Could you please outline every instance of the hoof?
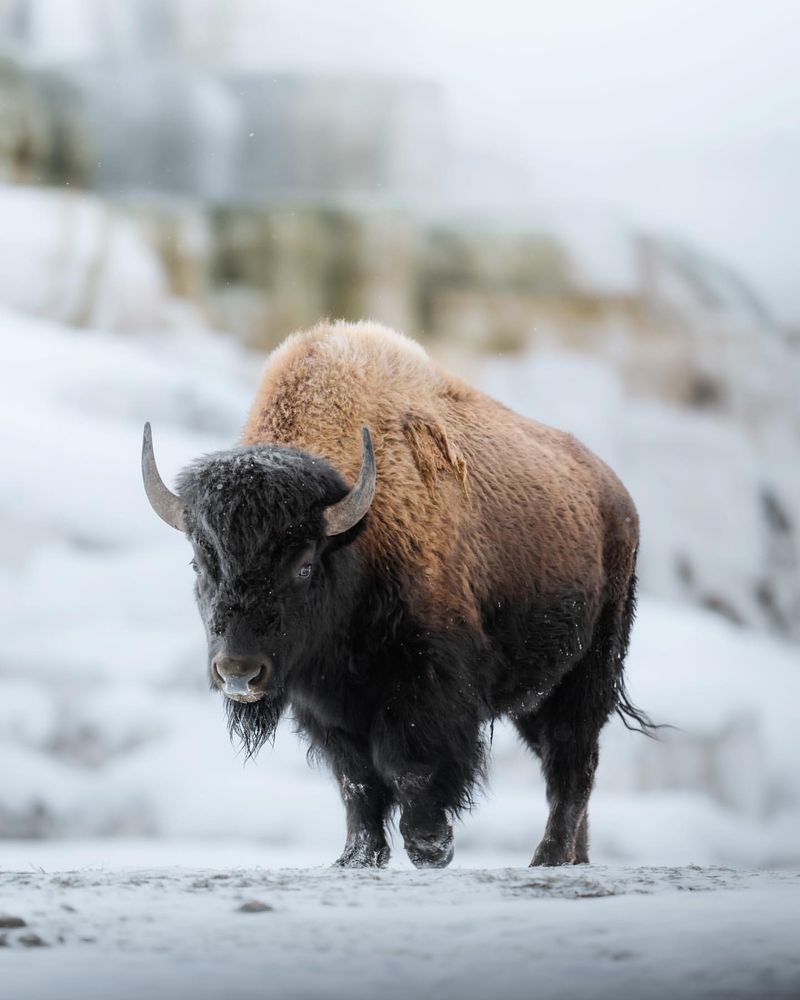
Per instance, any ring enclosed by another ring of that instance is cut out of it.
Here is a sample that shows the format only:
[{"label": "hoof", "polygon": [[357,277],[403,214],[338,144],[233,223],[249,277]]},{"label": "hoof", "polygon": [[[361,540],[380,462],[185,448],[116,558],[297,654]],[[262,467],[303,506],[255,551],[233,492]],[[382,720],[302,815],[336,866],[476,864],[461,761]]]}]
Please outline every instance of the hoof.
[{"label": "hoof", "polygon": [[347,845],[339,858],[334,862],[333,866],[343,868],[386,868],[390,857],[390,850],[387,844],[376,844],[360,842],[356,842]]},{"label": "hoof", "polygon": [[426,836],[412,836],[405,838],[405,848],[408,856],[414,866],[419,869],[430,868],[446,868],[452,860],[454,855],[454,846],[452,828],[448,826],[445,830]]},{"label": "hoof", "polygon": [[551,867],[567,865],[572,865],[578,863],[573,849],[572,853],[562,846],[550,841],[543,841],[537,848],[531,861],[530,866],[544,866]]}]

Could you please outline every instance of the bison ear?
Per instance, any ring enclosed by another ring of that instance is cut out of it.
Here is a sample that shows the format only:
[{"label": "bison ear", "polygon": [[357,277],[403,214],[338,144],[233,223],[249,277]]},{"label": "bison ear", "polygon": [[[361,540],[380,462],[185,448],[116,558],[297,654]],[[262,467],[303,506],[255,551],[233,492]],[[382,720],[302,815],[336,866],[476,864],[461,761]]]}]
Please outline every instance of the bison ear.
[{"label": "bison ear", "polygon": [[181,531],[185,531],[185,507],[183,501],[166,487],[158,472],[153,451],[151,429],[149,422],[144,425],[142,452],[142,472],[145,491],[153,509],[161,519],[171,526]]},{"label": "bison ear", "polygon": [[341,500],[325,509],[323,513],[327,537],[338,535],[349,530],[359,523],[369,510],[374,496],[376,484],[376,468],[374,452],[370,433],[367,427],[362,427],[362,459],[360,472],[356,483],[350,492]]}]

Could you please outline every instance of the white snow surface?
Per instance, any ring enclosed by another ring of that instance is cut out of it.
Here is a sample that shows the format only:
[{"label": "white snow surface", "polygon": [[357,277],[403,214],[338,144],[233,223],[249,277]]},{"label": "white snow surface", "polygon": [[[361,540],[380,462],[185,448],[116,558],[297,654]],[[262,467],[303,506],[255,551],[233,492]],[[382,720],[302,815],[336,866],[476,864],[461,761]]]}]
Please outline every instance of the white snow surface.
[{"label": "white snow surface", "polygon": [[0,930],[4,994],[19,1000],[106,999],[110,988],[119,1000],[154,998],[346,997],[525,998],[532,997],[795,997],[800,986],[800,932],[800,875],[738,872],[727,868],[609,867],[452,869],[445,872],[343,871],[332,869],[170,868],[111,871],[97,867],[54,873],[31,870],[0,875],[0,926],[15,917],[26,926]]}]

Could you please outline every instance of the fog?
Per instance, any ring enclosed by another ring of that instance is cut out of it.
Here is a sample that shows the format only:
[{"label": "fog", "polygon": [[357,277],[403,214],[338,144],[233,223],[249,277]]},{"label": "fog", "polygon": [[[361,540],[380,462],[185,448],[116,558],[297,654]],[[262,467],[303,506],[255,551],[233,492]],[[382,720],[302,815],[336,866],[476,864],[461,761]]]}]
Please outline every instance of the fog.
[{"label": "fog", "polygon": [[[450,104],[455,141],[489,150],[499,159],[524,166],[522,213],[553,203],[594,205],[646,227],[672,230],[713,252],[723,253],[753,279],[781,317],[797,322],[800,316],[796,261],[800,258],[800,67],[797,57],[800,11],[796,3],[688,2],[610,0],[525,3],[505,0],[492,4],[490,20],[484,4],[413,0],[396,8],[362,2],[270,4],[266,15],[264,3],[241,3],[241,23],[231,40],[232,56],[246,64],[293,68],[417,73],[442,81]],[[256,20],[265,30],[251,30]]]},{"label": "fog", "polygon": [[446,0],[411,0],[401,5],[375,4],[360,0],[276,2],[272,0],[182,0],[174,22],[163,5],[151,4],[150,31],[144,39],[134,31],[130,3],[81,0],[39,1],[30,17],[40,59],[58,61],[90,57],[100,46],[118,51],[165,46],[171,29],[197,60],[256,70],[415,75],[439,82],[444,87],[453,144],[492,164],[493,184],[469,174],[459,186],[458,199],[467,209],[488,202],[523,220],[561,208],[587,207],[642,227],[670,231],[709,252],[723,255],[751,279],[780,321],[800,323],[800,290],[795,277],[800,253],[800,64],[796,58],[800,8],[790,0],[765,2],[580,0],[551,3],[500,0],[490,6]]}]

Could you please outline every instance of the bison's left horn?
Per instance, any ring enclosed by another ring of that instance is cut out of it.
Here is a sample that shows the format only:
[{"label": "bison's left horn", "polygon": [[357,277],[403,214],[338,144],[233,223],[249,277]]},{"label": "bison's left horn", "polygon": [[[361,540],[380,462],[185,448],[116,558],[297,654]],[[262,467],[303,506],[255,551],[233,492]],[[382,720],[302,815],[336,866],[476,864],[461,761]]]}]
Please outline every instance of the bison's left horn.
[{"label": "bison's left horn", "polygon": [[160,477],[155,460],[152,443],[151,427],[148,421],[144,427],[142,453],[142,472],[144,485],[147,496],[153,509],[163,521],[182,532],[185,526],[184,515],[185,508],[182,500],[168,489]]},{"label": "bison's left horn", "polygon": [[346,532],[360,521],[369,509],[374,496],[376,483],[376,467],[373,447],[369,430],[365,426],[362,430],[362,441],[363,445],[361,470],[357,482],[349,493],[341,500],[325,509],[324,514],[327,535],[332,536]]}]

